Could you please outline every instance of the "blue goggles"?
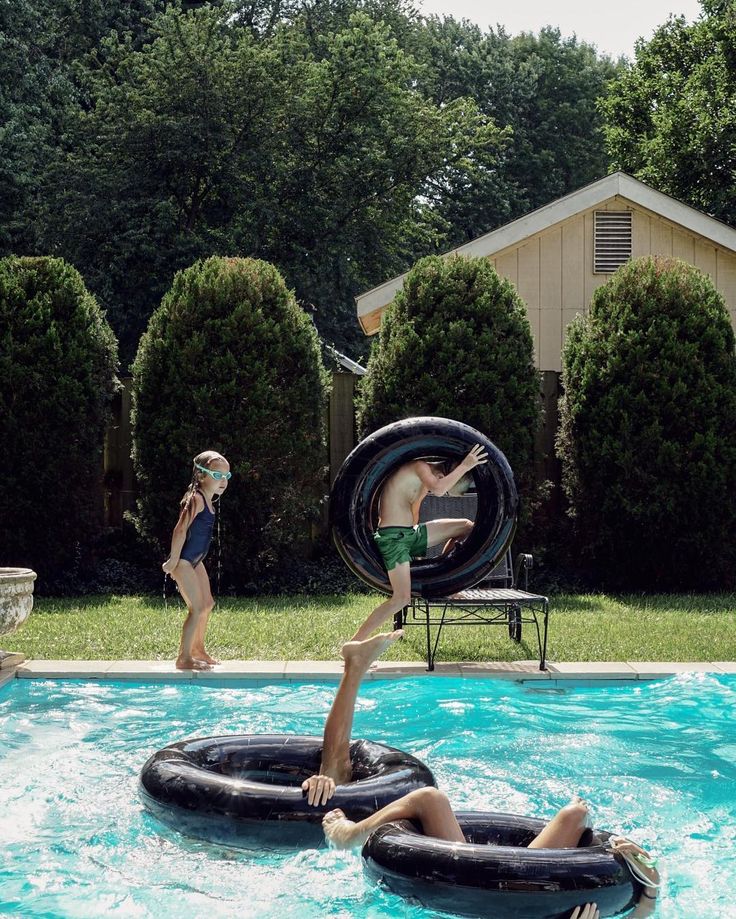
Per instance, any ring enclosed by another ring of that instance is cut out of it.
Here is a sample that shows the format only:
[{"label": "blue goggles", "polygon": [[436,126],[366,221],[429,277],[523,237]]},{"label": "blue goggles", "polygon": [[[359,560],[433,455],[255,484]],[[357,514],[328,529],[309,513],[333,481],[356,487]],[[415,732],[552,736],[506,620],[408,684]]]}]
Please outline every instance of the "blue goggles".
[{"label": "blue goggles", "polygon": [[228,480],[232,477],[232,472],[222,472],[209,469],[195,462],[194,467],[210,476],[215,480],[221,480],[223,479]]}]

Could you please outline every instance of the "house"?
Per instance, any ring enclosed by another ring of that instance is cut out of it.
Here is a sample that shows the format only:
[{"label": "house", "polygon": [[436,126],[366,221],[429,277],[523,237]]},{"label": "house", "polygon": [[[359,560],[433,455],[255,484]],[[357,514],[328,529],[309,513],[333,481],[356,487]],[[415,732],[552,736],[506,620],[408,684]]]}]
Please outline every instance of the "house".
[{"label": "house", "polygon": [[[733,325],[736,329],[736,229],[659,192],[625,173],[616,172],[447,253],[487,257],[500,275],[512,281],[526,304],[535,346],[536,364],[539,370],[560,373],[565,330],[575,314],[586,311],[596,288],[607,281],[618,267],[633,256],[660,255],[679,257],[708,273],[726,301]],[[358,320],[367,336],[379,331],[383,311],[403,285],[405,274],[388,281],[356,297]]]}]

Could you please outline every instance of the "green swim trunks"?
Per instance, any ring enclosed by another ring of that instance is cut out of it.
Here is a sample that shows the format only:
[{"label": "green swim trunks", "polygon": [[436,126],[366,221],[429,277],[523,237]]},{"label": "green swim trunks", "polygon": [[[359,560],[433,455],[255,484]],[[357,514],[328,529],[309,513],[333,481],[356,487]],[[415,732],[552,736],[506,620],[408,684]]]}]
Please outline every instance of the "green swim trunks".
[{"label": "green swim trunks", "polygon": [[427,528],[425,524],[420,524],[416,526],[399,526],[379,527],[373,536],[384,561],[388,572],[398,565],[410,561],[414,558],[425,555],[427,548]]}]

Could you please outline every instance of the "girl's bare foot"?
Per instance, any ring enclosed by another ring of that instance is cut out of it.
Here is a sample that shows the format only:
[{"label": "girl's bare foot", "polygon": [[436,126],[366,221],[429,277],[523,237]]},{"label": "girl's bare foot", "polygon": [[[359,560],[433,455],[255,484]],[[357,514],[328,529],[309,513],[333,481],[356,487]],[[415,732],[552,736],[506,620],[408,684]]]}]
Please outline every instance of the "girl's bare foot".
[{"label": "girl's bare foot", "polygon": [[403,636],[404,632],[400,629],[389,633],[383,633],[362,641],[351,641],[344,644],[341,651],[342,656],[345,661],[346,668],[353,667],[364,673],[377,658],[393,643]]},{"label": "girl's bare foot", "polygon": [[344,849],[353,847],[363,843],[368,834],[363,834],[358,831],[356,823],[347,819],[342,809],[334,809],[325,815],[322,822],[323,829],[328,842],[335,847]]},{"label": "girl's bare foot", "polygon": [[177,669],[184,670],[206,671],[212,669],[212,665],[206,661],[195,658],[178,657],[175,664]]}]

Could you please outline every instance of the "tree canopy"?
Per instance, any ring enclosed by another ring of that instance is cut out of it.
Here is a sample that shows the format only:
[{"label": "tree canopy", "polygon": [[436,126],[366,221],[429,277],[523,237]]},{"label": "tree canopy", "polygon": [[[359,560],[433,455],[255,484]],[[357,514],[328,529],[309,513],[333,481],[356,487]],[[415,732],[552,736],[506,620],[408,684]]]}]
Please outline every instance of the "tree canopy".
[{"label": "tree canopy", "polygon": [[635,63],[620,74],[600,106],[606,120],[605,133],[613,166],[633,174],[657,188],[727,222],[735,224],[736,177],[736,6],[723,0],[701,0],[704,15],[691,25],[682,18],[672,18],[658,29],[650,41],[637,44]]},{"label": "tree canopy", "polygon": [[127,364],[149,317],[179,269],[213,254],[259,257],[277,265],[326,340],[356,355],[366,348],[354,317],[354,294],[408,268],[421,255],[443,251],[601,175],[605,170],[600,120],[594,105],[617,66],[588,47],[553,30],[515,37],[452,20],[420,17],[406,0],[237,0],[207,3],[142,0],[122,5],[106,0],[22,0],[0,8],[0,113],[5,127],[0,136],[0,253],[54,254],[73,262],[108,314]]}]

